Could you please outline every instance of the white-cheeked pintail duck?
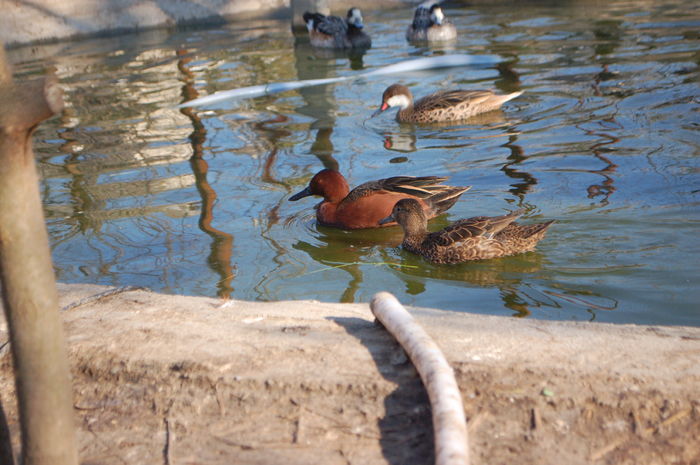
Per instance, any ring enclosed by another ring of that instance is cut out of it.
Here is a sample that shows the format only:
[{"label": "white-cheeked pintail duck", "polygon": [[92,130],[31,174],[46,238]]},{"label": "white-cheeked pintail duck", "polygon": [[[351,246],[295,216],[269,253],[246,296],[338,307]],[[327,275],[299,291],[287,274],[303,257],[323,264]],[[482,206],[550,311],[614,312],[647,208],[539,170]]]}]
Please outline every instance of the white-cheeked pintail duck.
[{"label": "white-cheeked pintail duck", "polygon": [[479,114],[499,109],[504,103],[521,95],[522,91],[515,92],[503,95],[498,95],[488,90],[455,90],[441,91],[422,98],[414,102],[411,91],[406,86],[399,84],[393,84],[384,91],[380,108],[372,114],[372,118],[392,107],[399,107],[396,117],[398,122],[419,123],[432,123],[451,122],[464,120]]}]

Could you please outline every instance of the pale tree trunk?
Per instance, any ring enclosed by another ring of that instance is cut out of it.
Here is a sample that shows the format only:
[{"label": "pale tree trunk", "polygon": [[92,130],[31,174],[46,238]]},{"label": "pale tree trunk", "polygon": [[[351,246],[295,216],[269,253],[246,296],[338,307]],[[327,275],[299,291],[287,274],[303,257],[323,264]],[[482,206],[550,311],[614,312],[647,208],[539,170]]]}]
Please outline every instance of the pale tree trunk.
[{"label": "pale tree trunk", "polygon": [[19,411],[23,463],[29,465],[78,465],[69,368],[46,227],[41,204],[37,174],[31,140],[32,131],[41,122],[62,109],[63,103],[61,90],[52,72],[44,79],[14,84],[0,43],[0,278],[2,282],[2,298],[9,329],[15,372]]}]

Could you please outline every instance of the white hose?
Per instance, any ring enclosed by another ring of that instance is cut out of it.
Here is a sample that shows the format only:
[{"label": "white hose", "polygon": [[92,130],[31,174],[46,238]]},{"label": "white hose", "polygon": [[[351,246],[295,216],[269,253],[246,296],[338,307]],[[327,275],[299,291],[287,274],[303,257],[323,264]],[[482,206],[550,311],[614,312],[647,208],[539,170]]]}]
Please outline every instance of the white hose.
[{"label": "white hose", "polygon": [[393,295],[387,292],[381,292],[374,295],[370,304],[371,310],[375,316],[404,349],[415,366],[427,390],[431,404],[435,443],[435,465],[469,465],[469,455],[467,429],[461,395],[452,370],[437,345]]},{"label": "white hose", "polygon": [[443,55],[445,56],[426,57],[409,60],[389,65],[367,72],[352,75],[329,78],[294,81],[258,85],[222,91],[182,103],[177,108],[196,107],[213,104],[232,99],[257,97],[305,87],[328,84],[377,76],[396,74],[402,74],[408,72],[450,67],[469,66],[491,66],[496,64],[501,60],[497,57],[490,55]]}]

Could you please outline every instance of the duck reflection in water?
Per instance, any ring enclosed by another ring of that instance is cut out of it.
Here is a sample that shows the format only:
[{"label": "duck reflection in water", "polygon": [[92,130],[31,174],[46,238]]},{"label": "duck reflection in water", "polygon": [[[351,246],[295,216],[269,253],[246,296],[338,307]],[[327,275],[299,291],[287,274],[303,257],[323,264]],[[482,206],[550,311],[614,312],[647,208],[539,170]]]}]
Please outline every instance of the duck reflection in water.
[{"label": "duck reflection in water", "polygon": [[[386,131],[377,131],[382,139],[383,148],[390,151],[405,153],[409,153],[417,151],[418,133],[432,128],[439,129],[450,128],[446,131],[455,132],[466,128],[470,130],[479,129],[487,129],[497,127],[502,127],[506,121],[505,114],[500,108],[492,111],[476,115],[462,121],[457,125],[452,122],[432,123],[424,124],[419,128],[412,124],[402,123],[399,131],[394,130]],[[438,148],[453,149],[457,147],[465,146],[469,144],[450,144],[452,145],[436,146],[431,146],[431,148]],[[438,134],[438,138],[444,138],[446,133],[442,131]]]},{"label": "duck reflection in water", "polygon": [[[418,295],[426,291],[426,286],[432,281],[449,281],[465,287],[497,287],[504,306],[514,311],[513,315],[522,317],[530,315],[532,307],[552,306],[551,297],[530,291],[522,285],[522,276],[531,276],[541,271],[544,261],[544,255],[536,251],[513,256],[447,266],[430,264],[414,254],[400,249],[385,249],[383,255],[385,262],[394,262],[400,266],[390,267],[391,272],[405,282],[407,294]],[[476,307],[468,309],[479,311]]]}]

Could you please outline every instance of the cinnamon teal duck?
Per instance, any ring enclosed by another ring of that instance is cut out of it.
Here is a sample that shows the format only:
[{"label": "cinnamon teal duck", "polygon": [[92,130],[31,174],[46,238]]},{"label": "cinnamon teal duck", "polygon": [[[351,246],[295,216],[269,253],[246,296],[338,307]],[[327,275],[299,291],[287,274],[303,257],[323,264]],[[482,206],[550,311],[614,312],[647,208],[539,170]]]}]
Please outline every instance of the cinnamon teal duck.
[{"label": "cinnamon teal duck", "polygon": [[327,16],[320,13],[305,12],[303,18],[307,26],[309,32],[310,42],[313,46],[325,48],[345,49],[360,48],[371,48],[371,38],[363,30],[363,19],[360,10],[354,7],[348,10],[346,20],[336,16]]},{"label": "cinnamon teal duck", "polygon": [[524,211],[519,210],[503,216],[491,217],[483,216],[460,220],[438,232],[427,232],[427,218],[420,204],[411,198],[399,200],[395,205],[390,216],[381,220],[379,224],[391,224],[396,221],[403,228],[404,236],[402,247],[411,252],[422,256],[433,263],[444,264],[451,264],[474,260],[488,259],[512,255],[534,250],[535,246],[544,236],[547,229],[554,221],[525,225],[521,225],[514,222]]},{"label": "cinnamon teal duck", "polygon": [[[351,190],[345,178],[337,171],[325,169],[314,175],[309,184],[304,190],[290,197],[291,202],[307,196],[317,195],[325,198],[317,207],[317,219],[320,224],[345,229],[375,228],[380,226],[379,221],[389,215],[397,201],[408,198],[413,199],[427,221],[450,208],[469,187],[455,187],[441,184],[447,177],[429,176],[422,177],[400,176],[366,182]],[[388,226],[396,223],[387,222],[381,226]]]},{"label": "cinnamon teal duck", "polygon": [[441,91],[422,98],[414,102],[412,94],[406,86],[399,84],[393,84],[386,89],[382,96],[382,103],[379,109],[373,113],[372,118],[392,107],[399,107],[396,117],[398,122],[421,123],[433,123],[450,122],[464,120],[479,114],[498,109],[504,103],[521,95],[522,91],[512,93],[504,95],[497,95],[487,90],[455,90]]},{"label": "cinnamon teal duck", "polygon": [[447,41],[455,39],[457,35],[456,27],[446,19],[442,10],[436,1],[425,1],[417,7],[415,11],[413,21],[408,27],[406,34],[407,40],[413,42],[426,42]]}]

